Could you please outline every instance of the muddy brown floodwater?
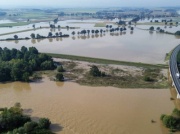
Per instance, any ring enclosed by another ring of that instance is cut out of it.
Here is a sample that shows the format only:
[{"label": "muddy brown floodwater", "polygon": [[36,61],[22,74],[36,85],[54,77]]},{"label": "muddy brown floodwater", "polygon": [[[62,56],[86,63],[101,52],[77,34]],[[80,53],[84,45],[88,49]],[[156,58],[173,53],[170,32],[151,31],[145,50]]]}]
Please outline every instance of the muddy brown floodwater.
[{"label": "muddy brown floodwater", "polygon": [[[81,86],[75,83],[69,82],[64,83],[51,81],[47,78],[44,78],[41,82],[31,83],[30,84],[26,83],[16,82],[4,84],[0,84],[0,107],[8,107],[12,106],[16,102],[20,102],[25,110],[25,113],[31,115],[33,119],[37,119],[37,117],[46,117],[50,119],[52,123],[51,129],[56,133],[65,134],[165,134],[169,132],[162,126],[159,118],[162,113],[170,114],[174,107],[174,103],[170,99],[171,95],[169,89],[121,89],[110,87],[93,87]],[[151,123],[152,118],[157,123]]]}]

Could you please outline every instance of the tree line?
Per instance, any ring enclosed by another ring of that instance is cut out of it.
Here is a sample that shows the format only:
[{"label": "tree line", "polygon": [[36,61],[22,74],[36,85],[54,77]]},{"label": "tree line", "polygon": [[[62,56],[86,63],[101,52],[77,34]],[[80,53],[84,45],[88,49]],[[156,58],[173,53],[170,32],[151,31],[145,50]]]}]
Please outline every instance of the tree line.
[{"label": "tree line", "polygon": [[[100,33],[101,34],[106,32],[106,31],[102,29],[98,30],[92,30],[94,29],[90,30],[82,30],[77,32],[78,35],[83,34],[84,35],[88,34],[89,36],[90,33],[95,34],[99,34]],[[123,27],[112,28],[112,25],[106,25],[106,28],[109,29],[110,33],[117,31],[123,32],[124,30],[124,33],[127,29],[125,26]],[[74,31],[73,30],[72,35],[75,35],[77,33]],[[130,27],[130,30],[133,31],[134,29],[134,27]]]},{"label": "tree line", "polygon": [[56,68],[52,59],[53,58],[45,54],[40,54],[36,48],[35,47],[31,47],[27,48],[24,46],[22,46],[20,51],[14,48],[10,50],[6,46],[3,50],[0,46],[0,82],[11,81],[23,81],[28,82],[34,71],[47,70],[52,70]]}]

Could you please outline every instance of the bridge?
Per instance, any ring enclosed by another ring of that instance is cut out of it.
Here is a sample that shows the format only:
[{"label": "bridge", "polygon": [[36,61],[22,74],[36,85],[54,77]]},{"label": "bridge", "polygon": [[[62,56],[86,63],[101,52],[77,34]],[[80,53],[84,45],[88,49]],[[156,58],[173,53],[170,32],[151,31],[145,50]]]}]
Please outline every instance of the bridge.
[{"label": "bridge", "polygon": [[172,86],[174,86],[177,92],[177,98],[180,99],[180,79],[179,75],[178,77],[179,73],[177,62],[177,55],[180,50],[180,45],[178,45],[172,52],[171,57],[170,55],[169,66],[170,75],[172,79]]}]

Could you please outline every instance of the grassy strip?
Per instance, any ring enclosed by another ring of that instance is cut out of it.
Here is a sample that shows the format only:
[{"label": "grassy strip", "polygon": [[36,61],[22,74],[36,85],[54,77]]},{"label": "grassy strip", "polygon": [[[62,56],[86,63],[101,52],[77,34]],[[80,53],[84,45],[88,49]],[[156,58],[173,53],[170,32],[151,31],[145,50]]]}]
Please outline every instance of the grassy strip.
[{"label": "grassy strip", "polygon": [[7,27],[20,26],[31,24],[31,22],[19,22],[15,23],[8,23],[0,24],[0,27]]},{"label": "grassy strip", "polygon": [[106,23],[95,23],[95,26],[93,27],[106,27]]},{"label": "grassy strip", "polygon": [[93,86],[97,87],[98,86],[110,86],[120,88],[143,88],[160,89],[165,89],[169,87],[168,83],[167,82],[164,78],[162,79],[158,78],[162,81],[160,82],[148,82],[144,81],[143,77],[141,76],[132,77],[132,76],[121,76],[99,77],[93,77],[86,74],[88,76],[83,77],[83,78],[76,81],[78,83],[82,85]]},{"label": "grassy strip", "polygon": [[[13,34],[21,33],[24,32],[33,31],[41,29],[50,28],[48,27],[42,27],[40,28],[30,29],[18,31],[6,33],[0,34],[0,36],[8,35]],[[79,29],[79,27],[70,27],[70,29]],[[65,27],[61,27],[61,29],[68,29]]]},{"label": "grassy strip", "polygon": [[[156,25],[165,26],[165,23],[159,22],[160,23],[154,22],[145,22],[143,23],[137,23],[137,25]],[[174,22],[172,26],[176,26],[176,23],[175,25]],[[166,25],[169,26],[171,25]]]},{"label": "grassy strip", "polygon": [[145,67],[160,68],[168,68],[168,65],[162,64],[149,64],[137,62],[132,62],[122,61],[110,60],[106,59],[94,58],[87,57],[77,56],[71,55],[59,54],[45,53],[55,58],[70,59],[70,60],[83,61],[94,63],[108,64],[123,65],[132,66],[141,67]]},{"label": "grassy strip", "polygon": [[20,33],[25,32],[32,31],[40,29],[41,28],[37,28],[35,29],[30,29],[18,31],[6,33],[0,34],[0,36],[2,36],[7,35]]}]

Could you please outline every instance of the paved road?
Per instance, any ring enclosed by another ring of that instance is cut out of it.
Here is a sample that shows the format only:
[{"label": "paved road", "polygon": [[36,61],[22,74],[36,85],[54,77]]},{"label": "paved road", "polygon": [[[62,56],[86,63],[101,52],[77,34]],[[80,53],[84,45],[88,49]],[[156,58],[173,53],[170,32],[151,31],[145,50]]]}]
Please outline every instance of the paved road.
[{"label": "paved road", "polygon": [[177,55],[180,50],[180,45],[178,45],[173,51],[172,53],[169,61],[170,71],[172,78],[172,79],[174,83],[174,85],[176,89],[178,94],[180,95],[180,80],[177,76],[176,73],[179,73],[177,65]]}]

